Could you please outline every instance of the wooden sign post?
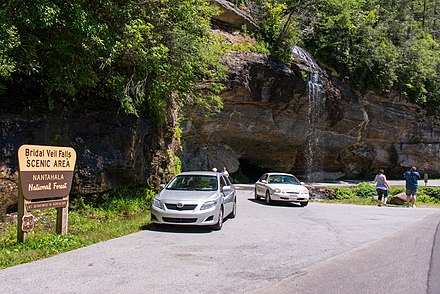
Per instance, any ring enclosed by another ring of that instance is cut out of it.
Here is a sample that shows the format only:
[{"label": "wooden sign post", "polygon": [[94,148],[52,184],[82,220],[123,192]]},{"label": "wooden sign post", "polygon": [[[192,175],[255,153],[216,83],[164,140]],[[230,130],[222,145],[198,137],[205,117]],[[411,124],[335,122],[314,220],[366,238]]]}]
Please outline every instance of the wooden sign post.
[{"label": "wooden sign post", "polygon": [[41,145],[23,145],[18,149],[19,173],[18,218],[18,241],[23,243],[28,233],[35,227],[34,218],[31,212],[33,210],[49,208],[57,208],[56,232],[59,234],[67,234],[68,220],[68,199],[71,188],[76,158],[76,153],[74,149],[69,147],[39,146]]}]

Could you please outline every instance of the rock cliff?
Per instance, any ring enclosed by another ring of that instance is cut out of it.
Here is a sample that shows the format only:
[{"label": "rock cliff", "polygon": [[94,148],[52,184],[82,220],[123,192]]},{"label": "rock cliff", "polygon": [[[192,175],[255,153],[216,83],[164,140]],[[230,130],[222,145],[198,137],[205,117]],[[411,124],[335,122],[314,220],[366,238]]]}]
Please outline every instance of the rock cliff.
[{"label": "rock cliff", "polygon": [[18,149],[22,144],[65,146],[73,147],[77,154],[77,158],[72,189],[72,193],[80,193],[84,194],[99,193],[128,185],[145,184],[158,185],[163,177],[173,172],[173,160],[172,156],[180,146],[174,136],[176,116],[170,107],[168,114],[168,126],[164,129],[159,129],[145,118],[131,117],[120,113],[117,105],[109,103],[105,106],[97,106],[83,101],[75,105],[57,105],[53,111],[49,111],[37,103],[17,97],[0,97],[0,131],[0,218],[8,209],[12,209],[17,202],[18,159],[17,154]]},{"label": "rock cliff", "polygon": [[[183,125],[183,150],[181,157],[184,170],[206,169],[227,167],[232,174],[244,166],[253,168],[260,172],[273,170],[293,173],[304,180],[365,178],[372,179],[379,168],[383,168],[391,178],[401,179],[403,171],[415,164],[420,171],[438,177],[440,161],[440,119],[428,116],[420,107],[399,99],[396,95],[381,96],[374,93],[359,93],[348,84],[339,80],[320,68],[309,54],[298,47],[292,49],[292,65],[284,65],[257,53],[232,52],[224,58],[230,72],[225,83],[227,89],[222,95],[225,108],[217,115],[208,118],[189,111]],[[238,39],[231,36],[230,40]]]},{"label": "rock cliff", "polygon": [[[246,169],[250,179],[267,170],[291,172],[303,179],[373,178],[377,169],[384,168],[388,176],[400,179],[403,171],[409,166],[416,165],[421,172],[440,177],[440,119],[427,116],[423,110],[391,95],[384,97],[373,93],[361,94],[320,68],[309,54],[298,48],[293,48],[291,65],[281,64],[260,53],[230,52],[224,59],[229,71],[225,84],[227,90],[222,93],[224,108],[219,114],[207,118],[194,111],[188,111],[182,123],[182,150],[179,154],[184,170],[206,169],[227,167],[231,173]],[[161,130],[146,119],[125,116],[119,113],[118,106],[110,104],[104,108],[83,101],[73,105],[56,105],[55,111],[48,111],[38,103],[22,98],[0,97],[0,217],[17,202],[17,150],[23,144],[70,146],[77,151],[74,192],[89,194],[138,183],[157,184],[161,178],[170,176],[174,169],[173,154],[179,150],[180,144],[174,135],[177,116],[172,107],[168,111],[168,124]],[[229,19],[235,20],[233,26],[249,25],[247,15],[242,21],[230,16],[217,18],[222,24]],[[222,34],[232,41],[240,37],[223,30]],[[221,6],[230,13],[228,9],[228,5]]]}]

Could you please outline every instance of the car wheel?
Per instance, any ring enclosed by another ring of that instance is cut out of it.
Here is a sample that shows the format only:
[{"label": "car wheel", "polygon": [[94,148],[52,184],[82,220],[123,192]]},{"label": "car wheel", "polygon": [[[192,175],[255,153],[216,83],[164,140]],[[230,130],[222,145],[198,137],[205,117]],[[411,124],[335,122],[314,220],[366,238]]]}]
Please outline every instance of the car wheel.
[{"label": "car wheel", "polygon": [[308,201],[304,202],[300,202],[300,204],[303,208],[304,207],[308,205]]},{"label": "car wheel", "polygon": [[234,201],[233,206],[233,208],[231,212],[228,217],[231,218],[235,218],[236,216],[236,201]]},{"label": "car wheel", "polygon": [[223,221],[223,207],[221,207],[219,211],[219,218],[217,224],[216,224],[211,227],[215,230],[220,230],[222,229]]},{"label": "car wheel", "polygon": [[260,198],[257,193],[257,189],[255,188],[254,192],[254,196],[255,200],[259,200]]},{"label": "car wheel", "polygon": [[272,202],[270,195],[270,192],[268,191],[266,191],[265,201],[267,205],[270,205]]}]

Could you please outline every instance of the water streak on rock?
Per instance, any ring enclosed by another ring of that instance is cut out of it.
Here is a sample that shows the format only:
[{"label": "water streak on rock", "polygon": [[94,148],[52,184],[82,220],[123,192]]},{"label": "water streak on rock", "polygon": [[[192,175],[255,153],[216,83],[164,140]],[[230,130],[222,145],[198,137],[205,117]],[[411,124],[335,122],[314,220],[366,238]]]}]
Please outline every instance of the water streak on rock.
[{"label": "water streak on rock", "polygon": [[322,70],[308,52],[297,46],[296,46],[291,50],[305,66],[308,74],[307,79],[308,115],[308,120],[309,128],[307,136],[307,146],[305,154],[306,160],[307,181],[312,181],[321,180],[322,170],[321,162],[322,150],[320,144],[320,135],[318,125],[324,120],[325,98],[323,94],[323,86],[324,88]]}]

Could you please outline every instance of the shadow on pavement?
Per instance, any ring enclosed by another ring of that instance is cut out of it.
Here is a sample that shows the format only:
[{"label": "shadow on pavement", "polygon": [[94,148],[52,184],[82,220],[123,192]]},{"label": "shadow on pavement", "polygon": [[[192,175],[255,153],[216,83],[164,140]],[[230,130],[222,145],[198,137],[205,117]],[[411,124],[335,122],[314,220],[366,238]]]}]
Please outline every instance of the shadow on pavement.
[{"label": "shadow on pavement", "polygon": [[248,198],[247,200],[255,203],[261,205],[266,206],[283,207],[294,207],[301,208],[301,205],[299,204],[288,202],[273,202],[270,204],[269,205],[265,203],[264,199],[257,200],[253,198]]},{"label": "shadow on pavement", "polygon": [[[175,233],[188,233],[203,234],[215,232],[210,226],[203,226],[181,225],[176,225],[160,224],[156,224],[152,223],[147,225],[141,226],[141,230],[160,232]],[[223,220],[223,224],[224,224],[228,221],[227,217]]]}]

